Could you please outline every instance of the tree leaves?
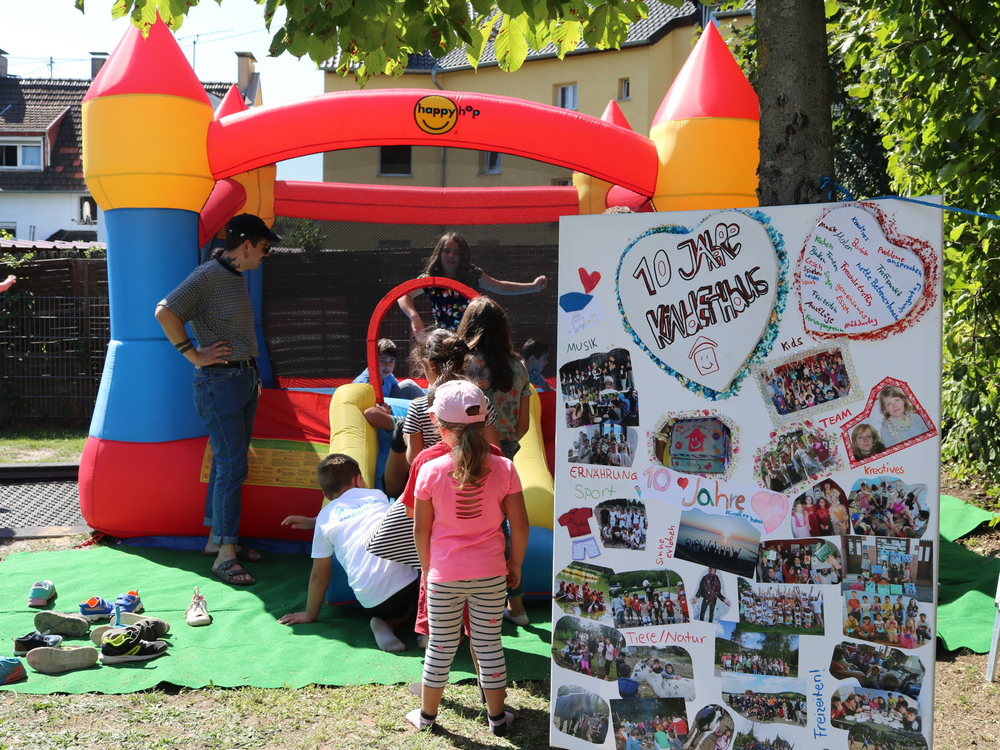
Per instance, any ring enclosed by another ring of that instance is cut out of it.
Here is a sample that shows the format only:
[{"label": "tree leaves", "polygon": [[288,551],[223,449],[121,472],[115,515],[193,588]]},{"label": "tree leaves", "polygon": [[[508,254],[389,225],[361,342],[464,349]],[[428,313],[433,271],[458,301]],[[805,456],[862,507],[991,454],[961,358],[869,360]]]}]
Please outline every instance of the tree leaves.
[{"label": "tree leaves", "polygon": [[[336,58],[338,74],[354,73],[361,84],[377,73],[402,74],[409,56],[429,50],[437,59],[453,50],[465,48],[468,61],[475,68],[480,62],[496,20],[500,21],[495,37],[496,55],[502,69],[511,72],[520,68],[530,52],[554,43],[560,57],[577,47],[582,38],[591,48],[619,48],[626,38],[630,24],[648,15],[647,5],[639,0],[609,0],[591,6],[583,0],[471,0],[472,17],[466,0],[308,0],[254,0],[262,6],[264,26],[273,33],[269,52],[273,57],[287,52],[299,57],[308,56],[319,64]],[[134,23],[146,32],[158,13],[172,29],[178,29],[189,9],[197,5],[200,0],[116,0],[112,8],[112,18],[129,15]],[[282,27],[270,29],[277,10],[282,7],[287,11]],[[683,0],[665,0],[678,8]],[[85,0],[74,0],[79,9]]]}]

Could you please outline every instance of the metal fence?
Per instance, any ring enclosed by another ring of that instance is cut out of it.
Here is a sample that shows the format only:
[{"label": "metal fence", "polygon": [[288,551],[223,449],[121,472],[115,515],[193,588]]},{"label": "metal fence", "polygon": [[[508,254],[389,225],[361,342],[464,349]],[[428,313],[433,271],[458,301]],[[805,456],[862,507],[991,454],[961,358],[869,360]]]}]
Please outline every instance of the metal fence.
[{"label": "metal fence", "polygon": [[110,336],[109,304],[107,298],[91,297],[39,296],[31,294],[8,294],[0,298],[0,425],[27,424],[42,426],[82,427],[90,423]]}]

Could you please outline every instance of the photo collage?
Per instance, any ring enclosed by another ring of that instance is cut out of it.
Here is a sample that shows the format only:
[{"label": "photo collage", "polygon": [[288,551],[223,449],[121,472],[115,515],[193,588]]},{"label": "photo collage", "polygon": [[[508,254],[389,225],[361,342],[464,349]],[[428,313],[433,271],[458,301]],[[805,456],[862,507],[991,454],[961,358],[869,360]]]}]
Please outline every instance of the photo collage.
[{"label": "photo collage", "polygon": [[[653,214],[615,217],[613,222],[585,216],[560,226],[560,259],[590,281],[583,295],[598,301],[606,315],[582,331],[563,330],[559,341],[554,526],[551,747],[628,750],[859,750],[928,750],[931,731],[936,612],[940,383],[919,365],[940,354],[939,216],[914,206],[884,207],[865,203],[687,214],[667,225]],[[879,255],[889,247],[928,290],[902,314],[900,303],[880,308]],[[581,295],[576,274],[560,278],[560,294]]]}]

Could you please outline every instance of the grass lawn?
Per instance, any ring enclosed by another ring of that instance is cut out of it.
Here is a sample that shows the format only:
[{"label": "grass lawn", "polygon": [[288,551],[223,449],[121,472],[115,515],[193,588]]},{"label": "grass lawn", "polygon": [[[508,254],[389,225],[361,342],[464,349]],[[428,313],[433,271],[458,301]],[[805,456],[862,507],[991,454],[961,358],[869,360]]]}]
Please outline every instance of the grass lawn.
[{"label": "grass lawn", "polygon": [[0,463],[46,463],[79,462],[88,433],[87,429],[24,427],[15,426],[0,428]]}]

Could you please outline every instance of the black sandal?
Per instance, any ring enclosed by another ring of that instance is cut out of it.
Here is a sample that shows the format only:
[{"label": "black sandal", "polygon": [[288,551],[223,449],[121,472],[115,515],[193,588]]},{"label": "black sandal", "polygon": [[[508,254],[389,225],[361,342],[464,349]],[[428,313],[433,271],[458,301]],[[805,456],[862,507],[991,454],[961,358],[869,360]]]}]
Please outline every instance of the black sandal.
[{"label": "black sandal", "polygon": [[[237,558],[232,558],[212,567],[212,573],[225,583],[236,586],[248,586],[256,583],[255,579],[244,569]],[[238,581],[232,579],[241,575],[245,575],[249,577],[250,581]],[[231,569],[234,565],[238,565],[240,569],[236,570]]]}]

